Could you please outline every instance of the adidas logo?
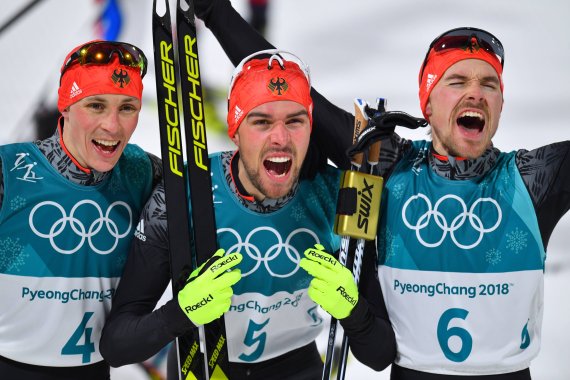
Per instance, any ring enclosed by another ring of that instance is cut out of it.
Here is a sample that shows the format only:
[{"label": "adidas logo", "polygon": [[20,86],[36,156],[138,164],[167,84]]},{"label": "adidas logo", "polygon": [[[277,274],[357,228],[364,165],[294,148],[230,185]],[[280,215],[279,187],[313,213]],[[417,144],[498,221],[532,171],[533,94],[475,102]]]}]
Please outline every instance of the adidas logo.
[{"label": "adidas logo", "polygon": [[234,120],[237,122],[239,120],[243,113],[243,110],[236,105],[235,108]]},{"label": "adidas logo", "polygon": [[144,234],[144,219],[141,219],[137,225],[136,229],[134,233],[134,236],[143,242],[146,241],[146,237]]},{"label": "adidas logo", "polygon": [[429,90],[434,81],[436,80],[437,76],[438,75],[432,74],[428,74],[426,84],[426,90]]},{"label": "adidas logo", "polygon": [[75,81],[74,81],[71,88],[70,93],[70,99],[71,99],[78,95],[82,93],[82,91],[79,87]]}]

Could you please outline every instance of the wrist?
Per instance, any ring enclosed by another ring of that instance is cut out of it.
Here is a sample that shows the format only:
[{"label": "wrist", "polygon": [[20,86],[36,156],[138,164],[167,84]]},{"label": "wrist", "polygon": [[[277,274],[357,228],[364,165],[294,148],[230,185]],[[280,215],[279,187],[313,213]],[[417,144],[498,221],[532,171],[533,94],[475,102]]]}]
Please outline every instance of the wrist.
[{"label": "wrist", "polygon": [[166,303],[164,306],[155,311],[162,322],[162,326],[170,332],[175,337],[182,335],[192,328],[196,326],[187,316],[182,309],[176,298],[174,298]]},{"label": "wrist", "polygon": [[363,323],[367,318],[367,316],[370,311],[366,302],[359,297],[357,302],[350,312],[349,315],[339,320],[343,323],[343,329],[345,325],[347,326],[357,326]]},{"label": "wrist", "polygon": [[336,290],[338,293],[342,300],[341,304],[335,313],[337,319],[345,319],[351,315],[358,302],[358,292],[350,286],[344,287],[341,284]]}]

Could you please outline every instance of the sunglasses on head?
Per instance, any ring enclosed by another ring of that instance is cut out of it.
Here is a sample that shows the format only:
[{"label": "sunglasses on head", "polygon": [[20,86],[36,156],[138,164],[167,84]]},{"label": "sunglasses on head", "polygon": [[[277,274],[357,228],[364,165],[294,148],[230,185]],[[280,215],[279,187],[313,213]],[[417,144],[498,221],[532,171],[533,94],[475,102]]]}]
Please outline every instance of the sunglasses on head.
[{"label": "sunglasses on head", "polygon": [[445,32],[433,40],[429,47],[422,65],[420,80],[423,76],[423,72],[426,66],[429,55],[432,49],[436,52],[439,52],[451,49],[458,49],[474,51],[481,49],[495,55],[500,62],[502,67],[504,67],[504,49],[502,43],[494,36],[490,33],[481,29],[469,27],[461,27]]},{"label": "sunglasses on head", "polygon": [[61,78],[66,70],[75,64],[86,65],[95,64],[100,65],[109,64],[113,59],[113,54],[116,53],[121,64],[127,66],[140,69],[141,78],[145,76],[148,62],[143,52],[137,47],[128,43],[121,42],[99,41],[87,43],[71,54],[70,58],[65,63],[61,72]]}]

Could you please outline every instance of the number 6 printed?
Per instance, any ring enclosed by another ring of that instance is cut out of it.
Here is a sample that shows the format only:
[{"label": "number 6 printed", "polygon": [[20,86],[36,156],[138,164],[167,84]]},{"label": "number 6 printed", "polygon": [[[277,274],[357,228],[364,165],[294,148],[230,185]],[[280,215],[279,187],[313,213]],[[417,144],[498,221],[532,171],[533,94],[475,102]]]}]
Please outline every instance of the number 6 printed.
[{"label": "number 6 printed", "polygon": [[[467,310],[456,308],[452,308],[443,313],[438,323],[437,330],[438,342],[446,358],[454,362],[463,362],[468,358],[472,350],[472,338],[468,331],[460,327],[453,327],[449,328],[449,324],[452,319],[459,318],[465,320],[469,312]],[[448,343],[450,338],[456,336],[461,340],[461,349],[457,352],[453,352],[450,348]]]}]

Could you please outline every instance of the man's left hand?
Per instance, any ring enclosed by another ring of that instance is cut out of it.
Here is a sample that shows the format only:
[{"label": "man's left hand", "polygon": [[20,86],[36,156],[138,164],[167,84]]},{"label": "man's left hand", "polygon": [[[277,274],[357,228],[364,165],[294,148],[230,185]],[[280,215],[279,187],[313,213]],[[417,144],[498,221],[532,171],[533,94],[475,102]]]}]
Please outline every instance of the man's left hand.
[{"label": "man's left hand", "polygon": [[310,298],[336,319],[342,319],[349,316],[358,301],[358,289],[354,281],[351,271],[342,265],[331,255],[324,251],[324,247],[317,243],[314,248],[307,249],[304,253],[305,257],[300,262],[300,266],[307,271],[310,275],[314,277],[311,281],[308,292]]}]

